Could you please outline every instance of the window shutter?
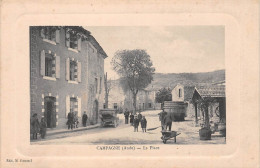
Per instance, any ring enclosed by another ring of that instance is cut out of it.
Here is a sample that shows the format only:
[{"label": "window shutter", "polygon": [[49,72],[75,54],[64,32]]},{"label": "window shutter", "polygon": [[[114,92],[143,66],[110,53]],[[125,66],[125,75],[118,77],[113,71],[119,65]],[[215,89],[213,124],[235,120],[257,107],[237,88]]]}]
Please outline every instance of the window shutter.
[{"label": "window shutter", "polygon": [[43,39],[45,38],[45,33],[43,32],[45,32],[43,27],[40,31],[40,34]]},{"label": "window shutter", "polygon": [[81,51],[81,37],[79,38],[77,44],[78,42],[78,51]]},{"label": "window shutter", "polygon": [[66,30],[66,40],[65,38],[66,43],[66,47],[70,48],[70,32],[69,34],[68,30]]},{"label": "window shutter", "polygon": [[74,70],[74,77],[75,81],[78,81],[78,61],[77,63]]},{"label": "window shutter", "polygon": [[81,83],[81,62],[78,62],[78,67],[77,71],[78,77],[77,75],[78,79],[77,77],[79,83],[80,81]]},{"label": "window shutter", "polygon": [[60,78],[60,56],[56,56],[55,58],[56,62],[55,60],[56,64],[56,69],[55,67],[56,71],[56,78]]},{"label": "window shutter", "polygon": [[70,111],[70,96],[66,96],[66,116],[65,116],[67,119],[68,114]]},{"label": "window shutter", "polygon": [[68,80],[69,82],[70,76],[70,61],[68,57],[66,60],[66,80]]},{"label": "window shutter", "polygon": [[52,60],[52,77],[55,77],[56,71],[56,62],[55,64],[56,60],[54,57]]},{"label": "window shutter", "polygon": [[41,56],[41,63],[40,72],[42,76],[45,76],[45,52],[46,51],[42,50],[40,56],[41,54],[40,58]]},{"label": "window shutter", "polygon": [[56,43],[60,43],[60,30],[56,30]]},{"label": "window shutter", "polygon": [[78,97],[78,117],[81,117],[81,98]]}]

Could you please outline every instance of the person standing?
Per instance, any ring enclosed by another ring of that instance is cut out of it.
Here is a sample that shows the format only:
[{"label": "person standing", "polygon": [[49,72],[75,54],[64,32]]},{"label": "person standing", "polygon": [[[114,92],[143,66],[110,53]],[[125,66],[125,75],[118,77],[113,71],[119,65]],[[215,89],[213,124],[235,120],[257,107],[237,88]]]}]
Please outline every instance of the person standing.
[{"label": "person standing", "polygon": [[86,126],[86,125],[88,117],[86,113],[86,111],[84,111],[84,113],[82,117],[82,123],[85,128]]},{"label": "person standing", "polygon": [[171,115],[169,112],[164,118],[164,125],[166,125],[166,129],[165,127],[166,131],[168,127],[170,132],[171,131],[172,123],[173,120]]},{"label": "person standing", "polygon": [[134,117],[133,112],[131,112],[130,117],[130,124],[133,125]]},{"label": "person standing", "polygon": [[126,107],[124,114],[125,118],[125,124],[128,124],[129,114],[129,112]]},{"label": "person standing", "polygon": [[78,117],[77,113],[74,113],[74,120],[73,125],[74,123],[74,128],[78,128],[79,120],[78,122]]},{"label": "person standing", "polygon": [[36,112],[35,114],[33,114],[32,118],[30,120],[30,131],[33,136],[32,140],[33,139],[37,139],[37,135],[40,131],[40,126],[37,116]]},{"label": "person standing", "polygon": [[41,138],[44,139],[46,134],[47,125],[46,121],[44,117],[41,118],[40,126],[40,130]]},{"label": "person standing", "polygon": [[134,132],[138,132],[139,121],[136,115],[134,118]]},{"label": "person standing", "polygon": [[138,115],[137,115],[139,122],[141,122],[142,116],[141,112],[140,111]]},{"label": "person standing", "polygon": [[146,118],[145,117],[144,115],[141,120],[141,127],[143,132],[146,132],[147,122]]},{"label": "person standing", "polygon": [[163,131],[165,126],[164,119],[167,114],[168,113],[164,111],[164,108],[163,111],[158,114],[159,115],[159,119],[161,122],[161,126]]},{"label": "person standing", "polygon": [[68,117],[67,126],[68,124],[68,129],[74,130],[73,129],[74,115],[72,111],[72,109],[68,114],[67,119]]}]

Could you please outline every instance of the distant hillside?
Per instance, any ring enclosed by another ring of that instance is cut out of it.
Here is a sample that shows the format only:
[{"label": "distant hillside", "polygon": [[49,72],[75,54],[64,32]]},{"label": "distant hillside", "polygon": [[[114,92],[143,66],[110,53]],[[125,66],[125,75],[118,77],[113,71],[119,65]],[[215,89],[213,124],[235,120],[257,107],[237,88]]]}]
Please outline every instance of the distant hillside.
[{"label": "distant hillside", "polygon": [[[172,88],[175,87],[178,83],[183,84],[191,85],[202,84],[209,84],[216,83],[221,81],[225,81],[225,70],[217,70],[217,71],[201,73],[155,73],[153,77],[154,79],[150,85],[147,88],[157,90],[163,87],[168,87]],[[118,79],[116,83],[119,84]]]},{"label": "distant hillside", "polygon": [[202,84],[210,84],[219,82],[225,80],[225,70],[219,70],[217,71],[201,73],[168,73],[166,74],[162,73],[158,73],[154,74],[154,79],[152,83],[147,87],[157,89],[164,87],[168,87],[172,88],[176,86],[178,83],[183,84],[191,85]]}]

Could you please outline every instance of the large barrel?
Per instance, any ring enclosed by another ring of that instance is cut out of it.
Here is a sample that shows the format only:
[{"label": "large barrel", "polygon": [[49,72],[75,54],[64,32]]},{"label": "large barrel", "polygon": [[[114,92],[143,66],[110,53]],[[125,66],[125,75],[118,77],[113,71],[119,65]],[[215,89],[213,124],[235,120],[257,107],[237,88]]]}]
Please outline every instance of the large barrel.
[{"label": "large barrel", "polygon": [[174,121],[184,121],[185,116],[187,108],[187,106],[188,104],[184,102],[177,102],[169,101],[165,101],[164,104],[164,111],[168,113],[168,112],[171,113],[172,116]]}]

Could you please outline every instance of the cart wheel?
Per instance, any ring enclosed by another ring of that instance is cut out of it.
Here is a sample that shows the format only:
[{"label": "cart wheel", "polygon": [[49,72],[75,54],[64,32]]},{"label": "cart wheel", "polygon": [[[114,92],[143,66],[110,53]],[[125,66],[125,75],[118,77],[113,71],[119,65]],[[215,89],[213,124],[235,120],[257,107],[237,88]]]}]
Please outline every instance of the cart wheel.
[{"label": "cart wheel", "polygon": [[167,141],[165,137],[165,135],[163,135],[162,138],[164,144],[166,144],[166,140]]}]

